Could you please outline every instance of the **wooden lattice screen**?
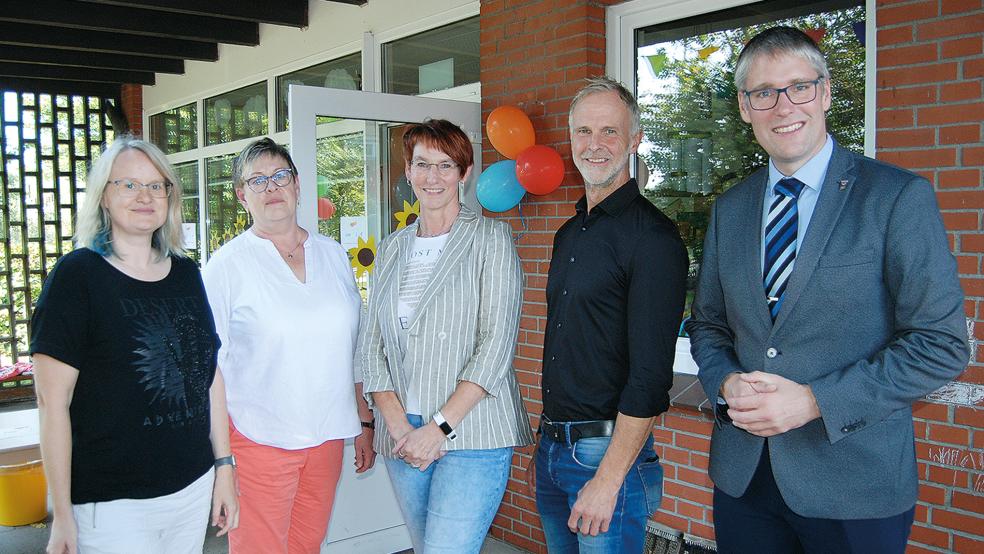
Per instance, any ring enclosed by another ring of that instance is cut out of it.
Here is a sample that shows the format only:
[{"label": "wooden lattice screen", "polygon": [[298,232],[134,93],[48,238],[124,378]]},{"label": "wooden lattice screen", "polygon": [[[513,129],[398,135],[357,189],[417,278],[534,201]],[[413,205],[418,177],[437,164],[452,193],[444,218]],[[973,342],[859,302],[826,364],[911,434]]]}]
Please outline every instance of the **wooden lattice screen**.
[{"label": "wooden lattice screen", "polygon": [[58,258],[72,249],[75,216],[84,196],[86,173],[90,162],[98,155],[103,144],[114,135],[104,111],[106,97],[1,91],[0,96],[0,128],[2,132],[0,185],[0,364],[27,360],[29,319],[44,279]]}]

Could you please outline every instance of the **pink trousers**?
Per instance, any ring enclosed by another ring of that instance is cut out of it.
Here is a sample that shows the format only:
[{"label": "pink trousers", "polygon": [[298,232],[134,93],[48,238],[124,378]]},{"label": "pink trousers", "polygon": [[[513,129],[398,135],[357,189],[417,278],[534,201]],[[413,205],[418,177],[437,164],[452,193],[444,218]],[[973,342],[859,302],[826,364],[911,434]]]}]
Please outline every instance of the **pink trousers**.
[{"label": "pink trousers", "polygon": [[332,440],[311,448],[296,450],[288,450],[258,444],[249,440],[230,425],[231,448],[236,459],[240,497],[240,520],[238,529],[229,533],[229,554],[261,553],[266,554],[317,554],[326,534],[341,469],[344,440]]}]

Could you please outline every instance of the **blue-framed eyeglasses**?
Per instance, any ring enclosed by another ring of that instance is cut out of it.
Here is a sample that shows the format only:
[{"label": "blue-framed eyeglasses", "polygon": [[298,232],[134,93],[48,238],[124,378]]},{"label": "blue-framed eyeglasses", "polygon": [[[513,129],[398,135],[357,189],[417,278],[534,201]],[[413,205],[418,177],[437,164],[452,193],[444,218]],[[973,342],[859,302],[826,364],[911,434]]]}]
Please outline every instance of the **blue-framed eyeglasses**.
[{"label": "blue-framed eyeglasses", "polygon": [[280,188],[287,186],[293,181],[294,175],[292,169],[280,169],[270,176],[260,175],[247,180],[246,181],[247,186],[255,193],[262,193],[266,191],[271,183]]}]

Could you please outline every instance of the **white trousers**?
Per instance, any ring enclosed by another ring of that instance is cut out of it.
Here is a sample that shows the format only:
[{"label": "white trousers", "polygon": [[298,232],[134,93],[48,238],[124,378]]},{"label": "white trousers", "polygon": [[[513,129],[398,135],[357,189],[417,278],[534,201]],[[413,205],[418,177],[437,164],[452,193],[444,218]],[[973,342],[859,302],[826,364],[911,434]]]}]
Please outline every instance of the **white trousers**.
[{"label": "white trousers", "polygon": [[168,495],[147,499],[128,499],[72,505],[78,531],[78,554],[165,554],[202,553],[211,505],[215,469],[210,469],[201,477],[183,489]]}]

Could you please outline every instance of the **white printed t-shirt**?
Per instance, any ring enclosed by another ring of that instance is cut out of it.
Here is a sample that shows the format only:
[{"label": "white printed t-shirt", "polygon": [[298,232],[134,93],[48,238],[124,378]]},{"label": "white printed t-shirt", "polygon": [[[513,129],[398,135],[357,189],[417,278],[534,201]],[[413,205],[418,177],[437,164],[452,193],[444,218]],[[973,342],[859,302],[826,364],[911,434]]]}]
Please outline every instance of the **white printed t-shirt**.
[{"label": "white printed t-shirt", "polygon": [[[401,354],[405,356],[407,331],[423,292],[429,282],[434,269],[439,260],[448,239],[449,233],[434,237],[414,237],[408,254],[404,271],[401,278],[397,314]],[[420,410],[419,399],[412,395],[407,395],[405,408],[406,413],[422,415]],[[403,376],[409,380],[411,376]],[[413,390],[412,386],[407,390]]]}]

